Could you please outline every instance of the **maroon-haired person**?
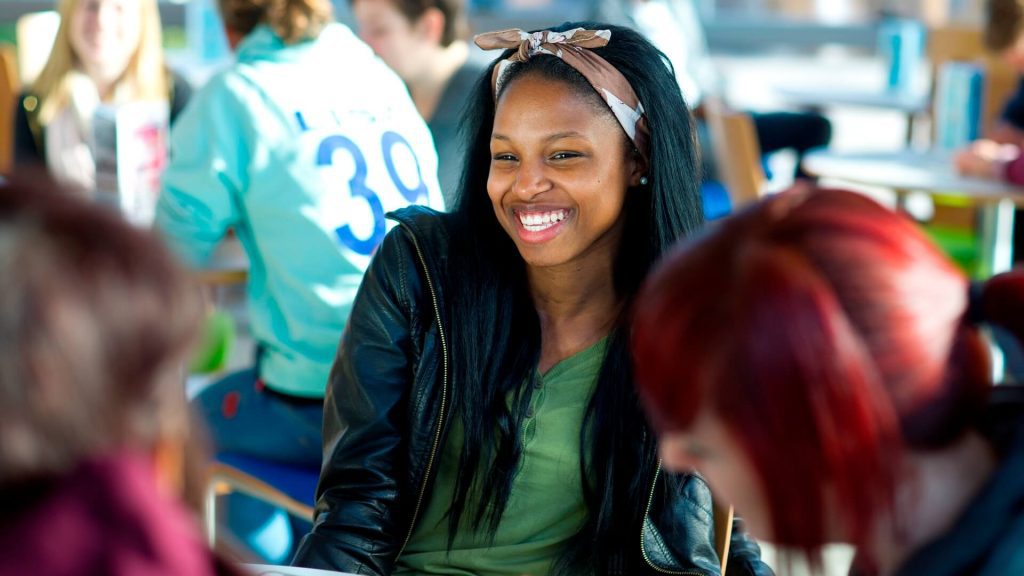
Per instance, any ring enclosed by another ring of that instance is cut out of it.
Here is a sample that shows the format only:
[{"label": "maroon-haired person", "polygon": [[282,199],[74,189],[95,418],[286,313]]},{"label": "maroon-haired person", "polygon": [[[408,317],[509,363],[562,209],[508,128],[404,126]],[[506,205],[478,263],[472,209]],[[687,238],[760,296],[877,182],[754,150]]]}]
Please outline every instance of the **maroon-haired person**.
[{"label": "maroon-haired person", "polygon": [[989,350],[979,328],[986,325],[1006,328],[1020,339],[1024,331],[1024,275],[1015,271],[974,286],[909,220],[860,195],[836,190],[803,190],[774,196],[676,249],[651,276],[636,301],[633,348],[638,385],[660,441],[660,452],[667,469],[698,469],[722,499],[733,502],[754,535],[804,552],[815,562],[822,544],[845,541],[856,546],[855,572],[887,575],[1024,574],[1024,435],[1018,425],[1000,427],[1004,434],[994,434],[988,400],[992,387]]},{"label": "maroon-haired person", "polygon": [[171,254],[152,233],[136,228],[110,210],[49,185],[38,174],[22,174],[0,186],[0,575],[69,576],[229,576],[240,572],[208,549],[198,522],[205,493],[206,449],[191,422],[181,374],[198,332],[203,310],[198,290]]}]

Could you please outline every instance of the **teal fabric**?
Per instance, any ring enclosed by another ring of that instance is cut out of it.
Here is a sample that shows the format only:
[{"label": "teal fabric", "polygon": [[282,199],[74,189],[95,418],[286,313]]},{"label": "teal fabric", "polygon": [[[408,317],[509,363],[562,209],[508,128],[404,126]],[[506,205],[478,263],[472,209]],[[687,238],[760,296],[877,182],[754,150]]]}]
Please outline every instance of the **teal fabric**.
[{"label": "teal fabric", "polygon": [[603,340],[558,363],[542,376],[537,373],[529,409],[521,429],[523,453],[505,512],[492,541],[483,529],[474,531],[464,520],[451,551],[447,551],[448,522],[447,511],[453,497],[463,439],[462,426],[453,425],[443,451],[432,493],[394,573],[398,576],[417,574],[470,576],[548,575],[567,541],[579,531],[585,521],[586,511],[581,485],[579,436],[587,404],[593,393],[604,357],[607,339]]},{"label": "teal fabric", "polygon": [[229,227],[235,230],[250,259],[248,290],[251,331],[263,350],[259,372],[265,383],[276,391],[302,397],[322,397],[339,338],[369,259],[386,231],[384,213],[414,203],[444,207],[437,179],[437,158],[428,129],[416,110],[402,81],[344,26],[332,23],[316,40],[286,46],[267,26],[258,27],[239,44],[236,64],[213,78],[192,98],[171,133],[171,162],[164,175],[163,192],[157,207],[156,224],[175,250],[191,264],[202,265]]}]

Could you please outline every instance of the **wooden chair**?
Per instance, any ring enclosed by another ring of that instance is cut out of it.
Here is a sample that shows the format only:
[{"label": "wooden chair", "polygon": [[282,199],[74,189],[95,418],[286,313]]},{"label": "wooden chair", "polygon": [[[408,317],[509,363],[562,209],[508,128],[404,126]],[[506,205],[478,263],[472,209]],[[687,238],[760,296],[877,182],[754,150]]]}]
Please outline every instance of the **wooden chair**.
[{"label": "wooden chair", "polygon": [[205,505],[205,526],[210,546],[215,545],[217,538],[216,528],[218,496],[236,492],[243,493],[284,510],[294,516],[307,520],[313,520],[316,486],[319,476],[319,468],[307,468],[267,461],[252,457],[221,452],[210,466]]},{"label": "wooden chair", "polygon": [[249,277],[249,260],[233,230],[229,230],[224,239],[218,244],[205,267],[194,271],[194,276],[203,291],[210,308],[206,320],[206,326],[199,344],[194,351],[190,363],[190,372],[194,374],[215,374],[227,368],[233,350],[237,340],[235,319],[225,310],[219,308],[227,290],[245,284]]},{"label": "wooden chair", "polygon": [[937,68],[944,62],[956,60],[974,60],[984,55],[986,51],[983,42],[981,29],[973,26],[951,25],[952,26],[933,27],[928,30],[926,46],[926,54],[932,68]]},{"label": "wooden chair", "polygon": [[1019,74],[1003,61],[989,56],[985,60],[986,77],[985,98],[982,115],[982,135],[991,130],[999,120],[1003,107],[1018,85]]},{"label": "wooden chair", "polygon": [[734,511],[732,506],[724,506],[715,501],[713,512],[715,537],[715,547],[721,562],[721,574],[725,575],[730,546],[731,535],[734,516]]},{"label": "wooden chair", "polygon": [[21,89],[21,84],[17,72],[16,53],[14,47],[4,43],[0,48],[0,175],[9,173],[13,163],[14,131],[14,121],[18,95]]},{"label": "wooden chair", "polygon": [[714,159],[720,176],[728,192],[734,209],[758,200],[761,196],[767,179],[762,165],[760,148],[753,122],[748,114],[732,110],[719,100],[709,100],[704,103],[705,116],[711,136]]}]

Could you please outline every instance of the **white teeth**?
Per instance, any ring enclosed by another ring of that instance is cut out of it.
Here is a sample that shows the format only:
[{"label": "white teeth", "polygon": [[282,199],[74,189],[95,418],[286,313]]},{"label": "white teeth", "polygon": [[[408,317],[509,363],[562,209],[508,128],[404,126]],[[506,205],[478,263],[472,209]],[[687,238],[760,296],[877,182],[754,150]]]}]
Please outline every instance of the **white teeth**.
[{"label": "white teeth", "polygon": [[566,210],[555,210],[553,211],[541,213],[537,212],[531,213],[519,212],[518,216],[523,226],[529,231],[533,232],[546,229],[564,220],[567,216]]}]

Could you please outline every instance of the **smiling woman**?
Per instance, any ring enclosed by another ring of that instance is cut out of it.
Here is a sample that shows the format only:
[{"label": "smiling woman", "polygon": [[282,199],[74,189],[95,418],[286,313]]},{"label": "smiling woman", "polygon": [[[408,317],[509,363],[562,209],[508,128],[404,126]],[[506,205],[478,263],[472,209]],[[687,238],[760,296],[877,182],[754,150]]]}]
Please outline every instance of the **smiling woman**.
[{"label": "smiling woman", "polygon": [[598,266],[608,270],[621,239],[627,188],[638,186],[645,166],[632,152],[633,148],[626,135],[595,92],[587,87],[582,91],[561,82],[554,83],[538,74],[510,85],[499,98],[491,142],[492,158],[487,187],[498,222],[512,239],[529,268],[569,267],[574,270]]},{"label": "smiling woman", "polygon": [[[412,208],[394,214],[400,225],[385,239],[360,290],[333,369],[325,409],[325,461],[318,490],[318,517],[297,556],[297,564],[368,574],[719,574],[720,564],[714,546],[710,491],[699,476],[660,474],[654,437],[640,412],[630,368],[625,313],[649,267],[666,247],[702,224],[692,122],[664,57],[633,30],[596,24],[564,25],[555,31],[494,33],[477,37],[481,46],[509,48],[476,82],[465,126],[467,158],[457,208],[451,216]],[[770,574],[759,560],[757,546],[735,530],[729,574]]]},{"label": "smiling woman", "polygon": [[61,0],[58,5],[61,21],[48,61],[32,87],[21,96],[15,123],[15,162],[21,168],[42,163],[61,184],[89,194],[95,188],[95,164],[91,143],[93,114],[101,104],[121,104],[137,101],[168,102],[171,122],[175,120],[190,96],[191,90],[187,83],[170,73],[164,65],[159,14],[156,0]]}]

